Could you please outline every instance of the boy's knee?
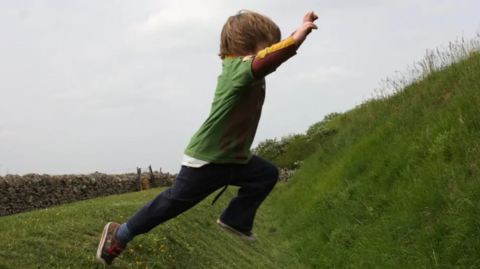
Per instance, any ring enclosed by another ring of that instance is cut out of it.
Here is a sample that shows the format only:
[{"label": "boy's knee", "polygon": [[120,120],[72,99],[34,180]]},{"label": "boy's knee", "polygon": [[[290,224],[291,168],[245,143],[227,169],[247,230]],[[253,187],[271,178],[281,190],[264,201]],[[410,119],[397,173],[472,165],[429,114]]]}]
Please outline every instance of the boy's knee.
[{"label": "boy's knee", "polygon": [[274,184],[278,181],[280,173],[280,171],[278,167],[273,164],[272,164],[268,166],[266,173],[267,174],[266,176],[268,179],[268,181]]}]

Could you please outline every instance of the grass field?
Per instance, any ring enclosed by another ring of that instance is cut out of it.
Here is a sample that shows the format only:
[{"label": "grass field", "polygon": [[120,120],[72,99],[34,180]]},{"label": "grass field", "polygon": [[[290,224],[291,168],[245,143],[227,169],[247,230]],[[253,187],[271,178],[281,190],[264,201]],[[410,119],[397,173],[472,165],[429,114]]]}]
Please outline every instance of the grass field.
[{"label": "grass field", "polygon": [[[276,225],[266,217],[267,209],[259,213],[256,228],[260,240],[255,243],[247,243],[216,226],[216,220],[229,199],[233,197],[235,187],[231,187],[214,206],[210,206],[213,196],[186,213],[158,227],[148,234],[135,238],[126,251],[111,268],[302,268],[289,251],[276,244]],[[107,221],[122,222],[146,202],[157,195],[162,189],[153,189],[147,191],[95,199],[38,211],[4,217],[0,218],[0,268],[24,269],[33,268],[104,268],[105,266],[95,261],[96,250],[103,227]]]},{"label": "grass field", "polygon": [[[477,51],[453,46],[448,53],[429,54],[416,71],[422,77],[409,83],[405,77],[386,81],[388,88],[395,90],[395,94],[384,92],[377,98],[369,101],[334,119],[337,132],[326,139],[313,140],[317,148],[314,152],[307,142],[300,140],[280,157],[282,162],[292,164],[300,156],[308,156],[290,182],[278,185],[259,212],[255,227],[260,239],[256,244],[244,242],[217,227],[215,222],[222,209],[234,194],[234,188],[230,189],[214,207],[210,206],[211,198],[181,216],[158,227],[148,234],[137,237],[113,268],[353,268],[480,268],[480,56]],[[104,268],[93,261],[100,234],[107,220],[121,222],[158,193],[160,188],[142,192],[96,199],[39,211],[0,218],[0,268]]]}]

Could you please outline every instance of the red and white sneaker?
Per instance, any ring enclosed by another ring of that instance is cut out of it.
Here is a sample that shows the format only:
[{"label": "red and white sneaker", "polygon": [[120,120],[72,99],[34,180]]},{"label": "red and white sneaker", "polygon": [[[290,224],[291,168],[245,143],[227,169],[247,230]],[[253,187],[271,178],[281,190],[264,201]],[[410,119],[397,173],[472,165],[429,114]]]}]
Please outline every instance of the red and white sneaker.
[{"label": "red and white sneaker", "polygon": [[218,218],[217,223],[218,225],[228,231],[238,236],[242,239],[248,241],[253,242],[257,241],[257,235],[251,231],[250,231],[246,233],[241,232],[224,223],[219,219]]},{"label": "red and white sneaker", "polygon": [[96,254],[97,259],[108,265],[112,264],[115,258],[122,254],[126,247],[120,244],[116,236],[119,229],[121,225],[117,223],[113,222],[109,222],[105,227],[102,235],[100,243],[97,250],[97,256]]}]

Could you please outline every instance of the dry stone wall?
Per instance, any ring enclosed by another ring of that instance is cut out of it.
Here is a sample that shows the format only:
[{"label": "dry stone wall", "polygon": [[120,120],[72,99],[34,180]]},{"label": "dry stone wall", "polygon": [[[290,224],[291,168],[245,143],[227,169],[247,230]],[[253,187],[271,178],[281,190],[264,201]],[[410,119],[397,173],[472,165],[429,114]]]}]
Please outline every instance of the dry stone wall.
[{"label": "dry stone wall", "polygon": [[296,170],[280,169],[279,182],[287,182],[291,179],[293,174],[294,174]]},{"label": "dry stone wall", "polygon": [[[65,175],[57,176],[33,174],[28,174],[23,176],[13,175],[8,175],[4,177],[0,177],[0,216],[9,215],[39,209],[105,196],[140,191],[142,188],[140,184],[138,175],[134,173],[118,175],[110,175],[99,173],[84,175]],[[172,186],[176,176],[174,175],[157,173],[153,173],[155,180],[155,186],[160,187]],[[143,188],[145,188],[145,181],[149,187],[150,173],[142,173]]]},{"label": "dry stone wall", "polygon": [[[148,173],[143,173],[140,177],[135,173],[116,175],[111,175],[100,173],[94,173],[85,175],[65,175],[57,176],[33,174],[28,174],[23,176],[13,175],[8,175],[4,177],[0,177],[0,216],[10,215],[35,210],[42,209],[69,203],[100,197],[134,192],[149,188],[152,183],[152,174]],[[167,187],[172,186],[177,175],[173,174],[153,172],[153,187]],[[292,171],[285,170],[281,169],[280,177],[279,181],[284,182],[289,181]]]}]

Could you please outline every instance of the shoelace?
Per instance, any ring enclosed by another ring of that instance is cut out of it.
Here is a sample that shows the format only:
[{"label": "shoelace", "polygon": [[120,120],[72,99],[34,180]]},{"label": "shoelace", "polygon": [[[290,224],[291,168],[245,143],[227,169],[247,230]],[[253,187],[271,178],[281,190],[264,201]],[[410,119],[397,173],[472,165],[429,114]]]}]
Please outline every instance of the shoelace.
[{"label": "shoelace", "polygon": [[109,256],[113,256],[116,257],[120,255],[120,254],[125,248],[120,245],[121,244],[116,243],[110,250],[109,248],[108,254]]}]

